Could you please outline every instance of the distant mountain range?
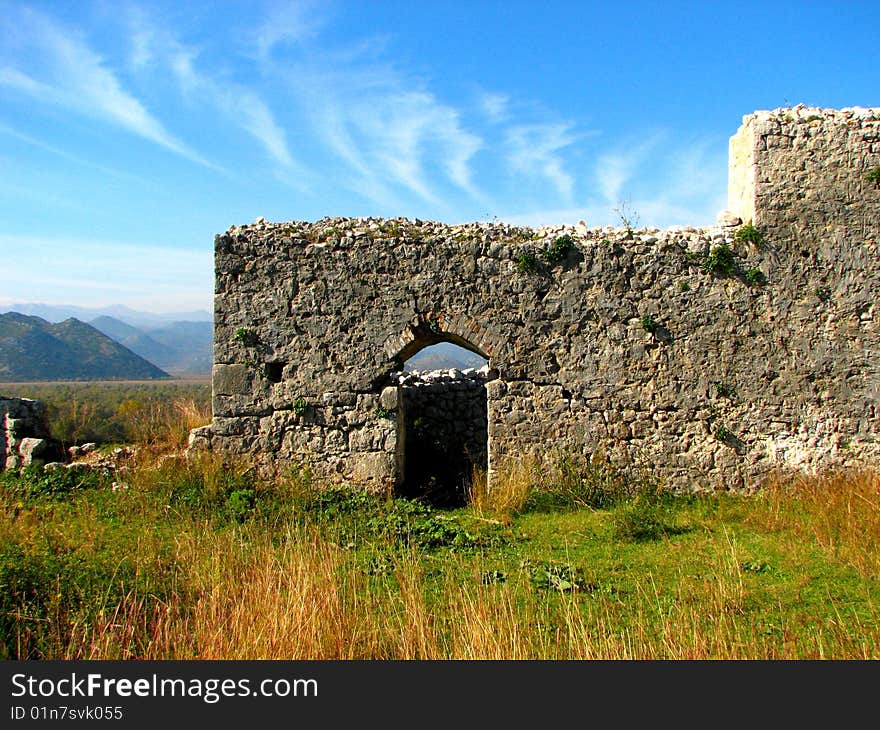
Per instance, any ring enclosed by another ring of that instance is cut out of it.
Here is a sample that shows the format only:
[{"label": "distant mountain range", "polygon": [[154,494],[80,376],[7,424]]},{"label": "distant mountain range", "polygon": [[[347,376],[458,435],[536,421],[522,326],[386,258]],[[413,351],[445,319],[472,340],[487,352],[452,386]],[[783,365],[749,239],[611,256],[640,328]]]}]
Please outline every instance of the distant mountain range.
[{"label": "distant mountain range", "polygon": [[123,305],[114,305],[96,308],[73,305],[54,305],[39,303],[13,303],[1,306],[3,311],[11,311],[39,317],[51,322],[58,322],[72,317],[84,322],[90,322],[99,317],[105,316],[114,318],[135,327],[157,328],[175,322],[185,321],[190,322],[212,322],[213,314],[205,310],[198,310],[187,312],[153,313],[135,310]]},{"label": "distant mountain range", "polygon": [[177,373],[200,374],[210,373],[213,362],[213,324],[209,321],[177,321],[158,327],[136,327],[124,321],[108,316],[102,316],[91,320],[90,324],[103,333],[152,363],[170,372]]},{"label": "distant mountain range", "polygon": [[209,374],[213,363],[213,333],[212,314],[203,310],[159,314],[135,310],[121,305],[93,308],[70,305],[52,305],[37,303],[22,303],[9,306],[9,309],[20,314],[34,316],[55,323],[71,318],[85,322],[157,367],[168,372],[183,374]]},{"label": "distant mountain range", "polygon": [[169,374],[88,324],[74,318],[69,318],[59,323],[51,323],[39,317],[10,312],[0,315],[0,382],[51,380],[82,380],[153,379],[169,378]]}]

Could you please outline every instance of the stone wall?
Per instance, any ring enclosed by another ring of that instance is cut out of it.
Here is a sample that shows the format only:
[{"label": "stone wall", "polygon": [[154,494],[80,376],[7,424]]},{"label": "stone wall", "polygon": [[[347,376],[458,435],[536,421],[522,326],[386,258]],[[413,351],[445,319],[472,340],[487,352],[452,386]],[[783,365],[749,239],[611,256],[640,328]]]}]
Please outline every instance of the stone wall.
[{"label": "stone wall", "polygon": [[61,447],[51,437],[46,404],[37,400],[0,397],[0,471],[7,469],[14,469],[35,464],[43,464],[61,458]]},{"label": "stone wall", "polygon": [[[447,225],[429,221],[329,218],[318,221],[235,226],[215,238],[215,330],[212,426],[192,433],[192,446],[252,454],[267,470],[305,461],[320,475],[382,486],[402,482],[400,393],[393,374],[419,349],[439,341],[455,342],[487,358],[495,378],[487,383],[489,474],[509,458],[602,450],[626,468],[648,470],[679,488],[751,488],[774,469],[811,469],[867,463],[880,455],[880,335],[876,302],[880,293],[880,190],[867,174],[879,164],[880,110],[811,110],[796,108],[750,114],[731,142],[730,208],[715,226],[631,230],[577,226],[534,229],[487,223]],[[742,223],[753,222],[764,240],[744,240]]]}]

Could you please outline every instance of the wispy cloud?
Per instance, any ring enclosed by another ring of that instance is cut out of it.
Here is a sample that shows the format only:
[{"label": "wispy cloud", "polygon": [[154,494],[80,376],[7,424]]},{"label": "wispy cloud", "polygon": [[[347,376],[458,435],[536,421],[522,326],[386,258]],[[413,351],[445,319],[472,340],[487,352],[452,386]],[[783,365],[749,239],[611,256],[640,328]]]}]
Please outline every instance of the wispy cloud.
[{"label": "wispy cloud", "polygon": [[270,7],[254,35],[254,42],[259,58],[268,58],[276,47],[282,45],[298,44],[307,39],[314,37],[325,21],[326,3],[323,7],[324,13],[318,12],[318,4],[313,0],[288,0],[284,2],[277,2]]},{"label": "wispy cloud", "polygon": [[[534,226],[557,223],[573,224],[582,219],[589,226],[622,226],[621,214],[627,215],[637,227],[684,225],[709,225],[715,222],[717,213],[726,204],[726,156],[715,140],[682,141],[672,146],[665,144],[670,135],[654,131],[641,144],[606,152],[600,155],[593,169],[597,194],[588,199],[583,206],[515,211],[499,217],[512,224]],[[652,182],[646,186],[641,178],[650,178]],[[662,169],[659,177],[654,168]]]},{"label": "wispy cloud", "polygon": [[563,157],[558,153],[573,143],[576,138],[572,131],[574,126],[570,123],[516,125],[506,131],[506,142],[508,149],[508,162],[514,171],[529,176],[542,176],[554,186],[564,202],[570,204],[573,196],[574,178],[565,168]]},{"label": "wispy cloud", "polygon": [[445,210],[449,207],[443,192],[443,183],[452,185],[473,199],[484,200],[485,196],[473,180],[472,159],[484,146],[483,138],[465,127],[461,111],[442,101],[421,82],[385,63],[354,64],[348,59],[323,57],[297,66],[288,83],[309,117],[312,132],[355,174],[345,184],[379,205],[398,203],[399,195],[414,195],[436,208]]},{"label": "wispy cloud", "polygon": [[656,134],[636,144],[604,153],[598,159],[595,169],[595,175],[598,188],[604,200],[610,203],[619,203],[625,195],[624,186],[632,177],[637,168],[657,145],[662,137]]},{"label": "wispy cloud", "polygon": [[134,9],[128,18],[129,32],[132,48],[136,49],[131,59],[133,70],[166,68],[170,70],[181,92],[191,103],[209,105],[222,113],[224,117],[244,130],[260,144],[271,159],[283,167],[296,168],[302,174],[304,170],[291,154],[285,133],[268,106],[258,93],[240,84],[226,80],[219,80],[197,68],[199,54],[197,50],[187,46],[166,29],[158,26],[140,9]]},{"label": "wispy cloud", "polygon": [[478,105],[480,109],[490,122],[497,123],[508,120],[510,116],[509,109],[510,97],[505,94],[489,92],[484,92],[479,95],[478,101]]},{"label": "wispy cloud", "polygon": [[482,146],[482,140],[462,127],[459,113],[453,108],[438,101],[434,95],[422,90],[396,90],[386,95],[379,107],[374,106],[374,99],[363,100],[359,105],[359,114],[350,120],[373,150],[376,162],[390,173],[394,180],[429,202],[438,204],[439,200],[428,182],[427,167],[432,164],[442,169],[449,180],[470,195],[479,195],[471,178],[469,161]]},{"label": "wispy cloud", "polygon": [[[36,11],[24,9],[20,21],[28,31],[26,43],[38,59],[43,78],[37,78],[13,63],[0,67],[0,85],[22,92],[43,103],[57,105],[117,126],[201,165],[216,169],[214,165],[172,134],[138,99],[124,89],[120,81],[104,60],[79,38],[74,30],[60,27],[53,19]],[[15,55],[16,63],[28,58],[27,54]]]},{"label": "wispy cloud", "polygon": [[264,149],[275,162],[285,167],[290,167],[296,164],[288,146],[285,132],[279,125],[267,104],[254,92],[237,84],[229,83],[221,84],[208,76],[197,71],[193,62],[193,52],[180,48],[171,61],[171,65],[184,93],[201,101],[205,101],[221,111],[236,124],[241,127],[262,145]]},{"label": "wispy cloud", "polygon": [[7,135],[36,148],[41,149],[52,154],[81,166],[88,167],[117,178],[133,181],[143,184],[148,184],[145,180],[133,174],[103,165],[70,153],[11,127],[0,121],[0,134]]}]

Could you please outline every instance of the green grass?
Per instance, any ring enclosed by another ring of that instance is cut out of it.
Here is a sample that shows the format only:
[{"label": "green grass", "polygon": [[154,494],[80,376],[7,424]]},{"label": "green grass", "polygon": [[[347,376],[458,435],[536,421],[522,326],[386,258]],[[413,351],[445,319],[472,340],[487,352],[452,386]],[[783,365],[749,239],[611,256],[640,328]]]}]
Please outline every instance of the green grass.
[{"label": "green grass", "polygon": [[293,472],[271,484],[258,482],[249,466],[206,457],[200,460],[141,461],[126,478],[126,488],[112,490],[110,477],[49,477],[33,471],[0,478],[0,657],[5,658],[653,658],[657,659],[770,658],[880,658],[880,478],[871,474],[778,484],[752,497],[724,494],[672,497],[647,484],[629,484],[601,464],[567,462],[533,483],[524,498],[494,513],[488,503],[442,512],[417,502],[370,495],[346,488],[320,489],[306,472]]}]

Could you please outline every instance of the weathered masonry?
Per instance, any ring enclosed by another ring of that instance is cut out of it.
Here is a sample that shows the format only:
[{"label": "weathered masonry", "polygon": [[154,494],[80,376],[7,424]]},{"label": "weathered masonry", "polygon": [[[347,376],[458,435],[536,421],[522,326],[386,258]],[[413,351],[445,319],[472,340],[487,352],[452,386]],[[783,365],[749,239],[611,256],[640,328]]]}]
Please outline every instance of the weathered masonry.
[{"label": "weathered masonry", "polygon": [[490,370],[485,386],[489,475],[509,458],[602,451],[625,467],[649,470],[679,488],[740,488],[754,486],[773,469],[812,469],[868,463],[880,454],[880,109],[815,109],[799,107],[749,114],[730,142],[729,209],[714,227],[629,230],[578,226],[531,229],[484,223],[453,226],[415,220],[344,219],[235,226],[215,239],[216,287],[212,425],[192,433],[192,446],[251,454],[268,469],[306,462],[316,474],[370,483],[401,485],[407,472],[405,400],[397,374],[403,361],[428,344],[453,342],[488,358]]}]

